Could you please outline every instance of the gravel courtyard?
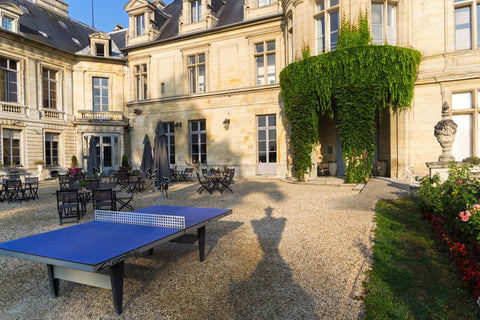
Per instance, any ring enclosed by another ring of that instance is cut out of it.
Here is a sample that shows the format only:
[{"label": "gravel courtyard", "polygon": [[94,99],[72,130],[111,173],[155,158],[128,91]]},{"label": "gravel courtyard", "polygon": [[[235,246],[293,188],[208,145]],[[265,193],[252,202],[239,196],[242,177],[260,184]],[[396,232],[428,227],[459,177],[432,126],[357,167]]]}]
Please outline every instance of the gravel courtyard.
[{"label": "gravel courtyard", "polygon": [[[275,180],[238,180],[232,187],[234,193],[197,194],[198,183],[177,183],[170,186],[169,199],[163,201],[159,192],[144,192],[134,197],[133,206],[139,208],[157,204],[208,207],[231,208],[234,213],[206,227],[206,261],[199,262],[197,245],[169,243],[155,249],[153,256],[143,255],[126,260],[123,302],[124,313],[117,317],[114,312],[111,291],[85,285],[61,281],[59,297],[51,298],[45,264],[0,255],[0,319],[358,319],[362,317],[362,282],[369,267],[374,227],[374,205],[379,198],[389,198],[407,195],[408,185],[389,179],[372,179],[361,192],[350,187],[309,184],[293,184]],[[0,242],[69,226],[70,224],[59,225],[55,194],[58,182],[41,183],[38,200],[20,203],[0,203]],[[93,209],[90,203],[84,222],[93,219]]]}]

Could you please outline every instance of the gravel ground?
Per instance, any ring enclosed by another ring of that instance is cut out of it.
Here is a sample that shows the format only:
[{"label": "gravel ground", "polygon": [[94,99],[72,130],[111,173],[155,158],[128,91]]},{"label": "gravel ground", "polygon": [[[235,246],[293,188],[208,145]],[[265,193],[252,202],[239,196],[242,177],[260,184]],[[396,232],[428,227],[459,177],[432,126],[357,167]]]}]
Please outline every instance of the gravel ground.
[{"label": "gravel ground", "polygon": [[[124,310],[120,316],[115,316],[111,294],[109,290],[64,281],[60,282],[60,297],[51,298],[45,264],[0,255],[0,319],[362,319],[362,282],[370,264],[374,212],[373,207],[378,199],[406,195],[405,184],[387,179],[372,179],[361,192],[350,187],[287,183],[276,180],[238,180],[233,186],[234,193],[197,194],[198,183],[179,183],[171,186],[168,199],[162,199],[157,192],[145,192],[138,195],[133,202],[135,209],[156,204],[232,208],[234,213],[206,227],[206,261],[199,262],[197,245],[169,243],[155,249],[153,256],[143,255],[126,260],[123,304]],[[6,241],[67,226],[59,226],[55,194],[58,183],[42,183],[38,200],[21,203],[0,203],[0,242]],[[92,220],[93,212],[90,204],[84,221]]]}]

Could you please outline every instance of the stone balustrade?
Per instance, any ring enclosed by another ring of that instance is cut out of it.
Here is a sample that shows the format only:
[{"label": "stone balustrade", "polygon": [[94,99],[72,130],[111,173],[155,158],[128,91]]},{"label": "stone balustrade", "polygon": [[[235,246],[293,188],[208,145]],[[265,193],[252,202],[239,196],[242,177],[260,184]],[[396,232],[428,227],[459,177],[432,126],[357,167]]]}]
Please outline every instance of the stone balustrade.
[{"label": "stone balustrade", "polygon": [[13,103],[0,103],[0,107],[2,112],[12,113],[16,114],[20,114],[24,115],[26,113],[25,108],[26,110],[25,106]]},{"label": "stone balustrade", "polygon": [[121,112],[107,111],[93,111],[79,110],[77,113],[77,120],[90,121],[119,121],[123,120],[123,113]]}]

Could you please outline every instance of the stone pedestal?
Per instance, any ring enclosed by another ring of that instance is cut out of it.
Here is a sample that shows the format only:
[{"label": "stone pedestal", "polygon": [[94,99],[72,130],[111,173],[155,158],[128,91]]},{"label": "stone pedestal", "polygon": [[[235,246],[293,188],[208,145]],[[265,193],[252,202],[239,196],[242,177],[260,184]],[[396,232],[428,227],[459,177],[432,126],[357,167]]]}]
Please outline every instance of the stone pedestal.
[{"label": "stone pedestal", "polygon": [[449,178],[448,177],[449,163],[447,162],[428,162],[426,163],[428,170],[429,168],[429,176],[430,178],[434,176],[434,175],[438,173],[440,177],[441,180],[444,181]]}]

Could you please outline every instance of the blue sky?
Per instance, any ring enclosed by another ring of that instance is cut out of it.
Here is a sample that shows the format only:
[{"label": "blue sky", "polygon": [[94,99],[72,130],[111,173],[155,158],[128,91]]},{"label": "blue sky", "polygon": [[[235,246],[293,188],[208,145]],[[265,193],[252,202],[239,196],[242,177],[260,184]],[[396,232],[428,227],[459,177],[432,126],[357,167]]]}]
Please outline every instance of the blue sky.
[{"label": "blue sky", "polygon": [[[93,0],[94,22],[94,27],[104,32],[111,32],[117,23],[123,25],[124,28],[128,28],[128,16],[123,8],[129,1],[127,0]],[[78,20],[88,25],[92,25],[92,0],[65,0],[69,5],[69,15],[72,19]]]}]

